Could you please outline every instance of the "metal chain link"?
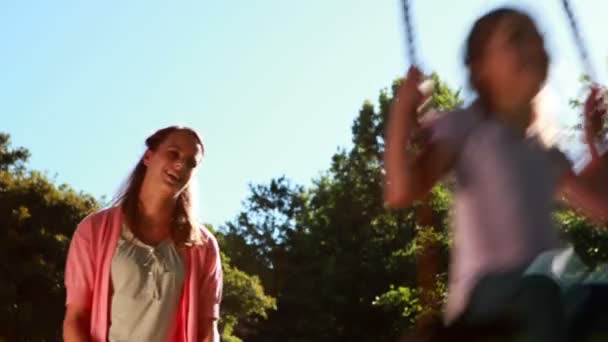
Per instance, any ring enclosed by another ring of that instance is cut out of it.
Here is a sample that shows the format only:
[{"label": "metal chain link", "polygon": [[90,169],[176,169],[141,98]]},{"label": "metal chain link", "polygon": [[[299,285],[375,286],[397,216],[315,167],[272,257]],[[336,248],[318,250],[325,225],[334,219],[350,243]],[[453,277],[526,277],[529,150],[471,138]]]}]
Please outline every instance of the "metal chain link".
[{"label": "metal chain link", "polygon": [[586,73],[590,77],[592,82],[598,82],[597,75],[590,60],[589,53],[581,34],[579,26],[571,6],[569,0],[562,0],[562,4],[567,16],[574,38],[582,63]]},{"label": "metal chain link", "polygon": [[403,16],[406,38],[406,44],[407,52],[409,60],[408,62],[412,65],[418,65],[418,60],[416,54],[414,34],[411,16],[410,15],[410,7],[409,0],[402,0]]}]

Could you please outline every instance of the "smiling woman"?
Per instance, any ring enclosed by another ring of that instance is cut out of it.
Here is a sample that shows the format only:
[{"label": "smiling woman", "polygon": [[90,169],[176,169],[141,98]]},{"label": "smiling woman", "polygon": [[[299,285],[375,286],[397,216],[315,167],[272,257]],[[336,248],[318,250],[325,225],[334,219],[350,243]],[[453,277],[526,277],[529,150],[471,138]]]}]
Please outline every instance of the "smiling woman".
[{"label": "smiling woman", "polygon": [[147,149],[136,166],[113,207],[93,214],[83,220],[74,234],[68,255],[65,274],[67,297],[67,308],[64,323],[64,340],[69,341],[125,341],[129,340],[162,341],[219,341],[216,323],[219,315],[222,287],[222,272],[218,245],[212,234],[195,220],[193,212],[193,185],[191,181],[200,164],[204,150],[202,141],[193,129],[171,126],[158,131],[146,140]]}]

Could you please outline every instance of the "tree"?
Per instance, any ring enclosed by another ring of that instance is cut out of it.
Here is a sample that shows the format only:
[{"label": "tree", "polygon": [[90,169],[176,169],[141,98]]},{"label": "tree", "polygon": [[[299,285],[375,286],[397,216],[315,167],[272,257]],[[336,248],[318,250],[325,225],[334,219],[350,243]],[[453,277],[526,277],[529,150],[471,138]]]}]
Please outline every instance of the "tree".
[{"label": "tree", "polygon": [[222,333],[222,341],[231,342],[238,342],[242,341],[238,336],[247,336],[247,330],[243,328],[248,324],[254,324],[258,322],[262,319],[267,319],[269,311],[276,308],[276,302],[274,298],[266,295],[259,279],[257,276],[251,276],[231,265],[230,260],[226,255],[222,253],[222,266],[224,274],[224,288],[222,302],[222,310],[220,322],[220,330]]},{"label": "tree", "polygon": [[10,143],[10,135],[0,132],[0,170],[5,171],[23,171],[25,164],[28,159],[30,155],[28,151],[24,148],[20,147],[21,148],[12,149]]},{"label": "tree", "polygon": [[76,192],[67,185],[55,186],[45,175],[35,171],[25,172],[25,165],[30,153],[23,148],[10,149],[8,134],[0,134],[0,258],[5,261],[0,267],[0,336],[10,341],[33,340],[59,340],[64,304],[63,272],[69,239],[74,228],[85,215],[98,208],[98,204],[91,196]]},{"label": "tree", "polygon": [[[267,321],[261,321],[247,341],[345,341],[390,340],[396,338],[409,323],[410,313],[403,308],[418,297],[415,278],[416,224],[413,217],[413,208],[397,211],[389,211],[384,208],[382,197],[383,142],[384,124],[393,97],[385,89],[380,95],[377,107],[366,100],[352,126],[353,145],[349,150],[341,149],[333,157],[329,169],[307,189],[293,185],[283,177],[266,184],[251,187],[252,194],[245,203],[243,212],[234,220],[220,229],[225,240],[237,248],[227,248],[229,255],[238,267],[261,276],[262,282],[277,298],[277,311],[271,313]],[[432,201],[434,221],[437,225],[436,235],[442,243],[441,270],[445,271],[448,238],[444,230],[449,204],[449,192],[444,186],[438,186]],[[434,107],[448,109],[460,104],[459,97],[435,76],[437,90],[433,98]],[[393,301],[386,300],[394,289],[398,289]],[[416,317],[419,307],[411,311],[411,317]],[[399,83],[393,84],[393,92]]]}]

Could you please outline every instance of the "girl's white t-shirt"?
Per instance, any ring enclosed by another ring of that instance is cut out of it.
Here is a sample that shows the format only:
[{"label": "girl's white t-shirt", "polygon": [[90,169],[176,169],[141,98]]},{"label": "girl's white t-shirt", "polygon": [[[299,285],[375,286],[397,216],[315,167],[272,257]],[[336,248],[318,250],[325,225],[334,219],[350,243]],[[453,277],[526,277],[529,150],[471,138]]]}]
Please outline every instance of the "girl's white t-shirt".
[{"label": "girl's white t-shirt", "polygon": [[559,246],[558,233],[551,217],[558,181],[569,168],[569,163],[563,154],[555,149],[547,149],[536,137],[524,136],[487,115],[483,115],[476,105],[467,108],[447,113],[436,119],[431,126],[431,138],[434,143],[442,145],[452,153],[455,161],[453,167],[456,183],[454,203],[454,245],[452,249],[445,320],[449,322],[458,316],[465,308],[471,292],[481,277],[488,273],[505,272],[522,269],[542,252]]}]

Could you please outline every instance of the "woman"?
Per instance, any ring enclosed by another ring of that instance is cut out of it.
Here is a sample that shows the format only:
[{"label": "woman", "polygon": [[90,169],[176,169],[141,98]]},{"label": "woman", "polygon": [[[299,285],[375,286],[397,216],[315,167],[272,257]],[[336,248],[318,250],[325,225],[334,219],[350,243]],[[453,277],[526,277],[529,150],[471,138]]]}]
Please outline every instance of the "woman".
[{"label": "woman", "polygon": [[67,292],[64,337],[65,341],[219,341],[216,321],[219,317],[222,286],[222,274],[219,250],[216,239],[201,225],[195,222],[193,215],[192,179],[202,159],[204,147],[196,132],[188,128],[172,126],[159,130],[146,140],[147,149],[135,168],[115,206],[90,215],[81,222],[73,235],[66,263],[65,282]]}]

